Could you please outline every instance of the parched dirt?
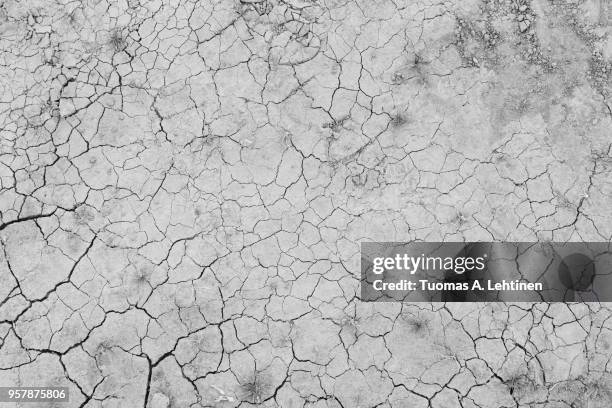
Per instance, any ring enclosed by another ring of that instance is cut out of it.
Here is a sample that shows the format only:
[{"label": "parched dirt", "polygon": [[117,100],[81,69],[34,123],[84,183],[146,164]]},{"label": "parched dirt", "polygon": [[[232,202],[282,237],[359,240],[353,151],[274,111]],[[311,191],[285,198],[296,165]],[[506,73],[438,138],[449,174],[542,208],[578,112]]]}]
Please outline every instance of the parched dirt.
[{"label": "parched dirt", "polygon": [[0,3],[0,349],[0,386],[69,387],[71,401],[31,407],[268,407],[553,408],[612,407],[611,347],[612,309],[606,304],[433,304],[367,303],[359,300],[360,241],[610,241],[612,237],[612,83],[612,5],[603,0],[463,1],[226,0],[28,1],[7,0]]}]

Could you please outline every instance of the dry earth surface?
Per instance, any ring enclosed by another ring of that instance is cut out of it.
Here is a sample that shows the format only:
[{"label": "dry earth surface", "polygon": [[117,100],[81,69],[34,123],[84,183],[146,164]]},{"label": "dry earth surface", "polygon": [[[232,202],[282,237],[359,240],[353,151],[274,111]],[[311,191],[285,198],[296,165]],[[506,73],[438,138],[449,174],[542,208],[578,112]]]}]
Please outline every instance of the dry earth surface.
[{"label": "dry earth surface", "polygon": [[433,304],[369,303],[359,301],[359,244],[365,241],[608,241],[612,239],[612,4],[605,0],[108,0],[4,0],[0,8],[0,386],[68,386],[71,402],[23,407],[324,407],[497,408],[501,407],[600,408],[612,407],[612,308],[606,304]]}]

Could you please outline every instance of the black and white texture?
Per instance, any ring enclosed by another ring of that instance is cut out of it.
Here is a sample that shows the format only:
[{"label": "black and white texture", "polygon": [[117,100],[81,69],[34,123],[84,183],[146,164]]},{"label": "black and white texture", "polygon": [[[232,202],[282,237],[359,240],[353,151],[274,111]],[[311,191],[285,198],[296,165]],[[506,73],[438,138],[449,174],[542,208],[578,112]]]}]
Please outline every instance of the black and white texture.
[{"label": "black and white texture", "polygon": [[612,234],[612,34],[612,4],[604,0],[3,0],[0,11],[0,386],[69,386],[71,402],[37,405],[48,407],[324,407],[497,408],[501,407],[600,408],[612,406],[612,309],[606,304],[585,303],[489,304],[376,304],[359,301],[359,247],[363,241],[610,241]]}]

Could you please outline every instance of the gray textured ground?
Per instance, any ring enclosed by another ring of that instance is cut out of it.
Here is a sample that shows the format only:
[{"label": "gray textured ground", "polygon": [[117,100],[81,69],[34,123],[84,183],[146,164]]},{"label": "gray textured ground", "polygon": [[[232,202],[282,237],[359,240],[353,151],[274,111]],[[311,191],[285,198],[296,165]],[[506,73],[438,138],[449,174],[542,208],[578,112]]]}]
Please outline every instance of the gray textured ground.
[{"label": "gray textured ground", "polygon": [[612,308],[593,304],[375,304],[359,302],[359,243],[363,241],[511,240],[608,241],[612,238],[612,82],[612,4],[604,0],[471,1],[285,0],[21,1],[0,1],[0,336],[0,386],[70,386],[71,402],[62,407],[387,407],[483,408],[514,407],[605,408],[612,406]]}]

